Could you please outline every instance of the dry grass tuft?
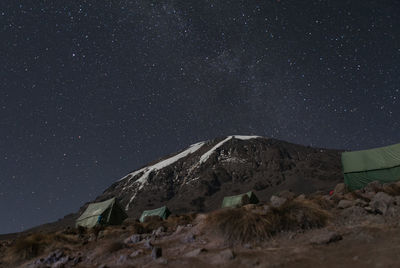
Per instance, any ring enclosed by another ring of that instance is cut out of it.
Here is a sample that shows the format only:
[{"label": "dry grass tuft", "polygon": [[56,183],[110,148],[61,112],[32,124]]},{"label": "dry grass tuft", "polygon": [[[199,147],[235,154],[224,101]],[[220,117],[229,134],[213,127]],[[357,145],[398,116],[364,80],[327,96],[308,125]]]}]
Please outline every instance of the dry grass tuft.
[{"label": "dry grass tuft", "polygon": [[103,257],[116,252],[124,248],[125,248],[125,244],[123,242],[116,240],[108,240],[101,244],[100,244],[96,247],[95,254],[96,255],[99,257]]},{"label": "dry grass tuft", "polygon": [[110,241],[110,242],[105,244],[103,248],[104,249],[104,253],[112,253],[120,250],[124,248],[124,243],[120,241]]},{"label": "dry grass tuft", "polygon": [[24,237],[18,238],[12,246],[11,246],[10,250],[12,254],[15,257],[19,259],[23,259],[25,260],[33,258],[37,256],[43,252],[44,250],[51,242],[48,236],[47,235],[39,234],[35,234]]},{"label": "dry grass tuft", "polygon": [[[327,210],[331,209],[335,207],[335,202],[326,198],[326,196],[320,195],[316,195],[311,197],[310,197],[309,201],[316,204],[321,208],[325,210]],[[299,201],[297,202],[301,202],[303,201]]]},{"label": "dry grass tuft", "polygon": [[225,241],[231,244],[236,243],[243,243],[257,241],[262,241],[268,238],[273,234],[274,226],[274,222],[266,217],[241,208],[229,208],[211,212],[207,217],[205,223],[206,228],[213,230],[220,234],[224,237]]},{"label": "dry grass tuft", "polygon": [[183,215],[172,215],[165,220],[165,227],[170,231],[175,231],[178,226],[181,225],[185,225],[190,224],[193,222],[197,215],[195,214],[185,214]]},{"label": "dry grass tuft", "polygon": [[151,233],[152,231],[157,229],[162,226],[165,227],[166,227],[165,221],[160,217],[158,216],[149,216],[145,218],[143,223],[142,224],[142,228],[143,226],[144,233]]},{"label": "dry grass tuft", "polygon": [[70,242],[68,238],[63,235],[51,233],[43,234],[42,232],[33,234],[18,238],[9,248],[11,254],[14,258],[19,259],[25,260],[33,258],[39,255],[45,251],[49,247],[54,244],[58,242]]},{"label": "dry grass tuft", "polygon": [[318,228],[325,226],[330,216],[327,211],[320,208],[320,206],[308,200],[300,201],[296,201],[292,200],[287,202],[279,208],[274,208],[265,215],[259,214],[253,211],[242,208],[221,209],[210,213],[207,217],[203,228],[209,232],[211,230],[222,236],[228,244],[256,242],[264,241],[278,232],[283,231]]},{"label": "dry grass tuft", "polygon": [[291,201],[286,203],[280,207],[272,210],[272,212],[279,220],[278,230],[282,231],[303,229],[304,230],[315,228],[320,228],[325,226],[330,217],[330,215],[327,211],[323,209],[317,204],[309,200],[305,200],[301,201]]}]

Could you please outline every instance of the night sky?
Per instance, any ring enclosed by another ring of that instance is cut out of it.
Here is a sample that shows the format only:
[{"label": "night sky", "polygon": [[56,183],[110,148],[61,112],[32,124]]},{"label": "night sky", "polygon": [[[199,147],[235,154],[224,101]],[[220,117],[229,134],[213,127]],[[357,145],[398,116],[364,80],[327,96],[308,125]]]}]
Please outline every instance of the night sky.
[{"label": "night sky", "polygon": [[267,1],[243,0],[174,0],[34,1],[0,0],[0,233],[14,232],[57,219],[76,210],[86,202],[92,200],[113,182],[150,161],[178,151],[195,142],[232,134],[252,134],[276,138],[304,145],[343,149],[364,149],[400,142],[399,124],[400,100],[400,1],[394,0]]}]

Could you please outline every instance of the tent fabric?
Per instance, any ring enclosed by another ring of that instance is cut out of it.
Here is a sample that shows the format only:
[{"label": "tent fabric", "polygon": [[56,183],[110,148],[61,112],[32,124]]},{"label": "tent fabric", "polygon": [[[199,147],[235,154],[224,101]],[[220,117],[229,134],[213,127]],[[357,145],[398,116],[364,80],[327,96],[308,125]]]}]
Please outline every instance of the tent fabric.
[{"label": "tent fabric", "polygon": [[143,211],[143,212],[139,220],[140,222],[144,222],[145,218],[148,216],[158,216],[162,218],[162,219],[166,219],[171,213],[167,207],[165,206],[152,210],[147,210]]},{"label": "tent fabric", "polygon": [[224,197],[221,208],[230,207],[235,207],[250,203],[251,204],[255,204],[259,202],[259,201],[255,194],[251,191],[249,191],[249,192],[233,196],[230,196]]},{"label": "tent fabric", "polygon": [[346,152],[342,154],[342,159],[343,169],[344,173],[357,172],[390,168],[400,166],[400,144],[396,144],[394,145],[378,148],[367,150],[350,152]]},{"label": "tent fabric", "polygon": [[367,150],[342,153],[342,162],[344,177],[344,181],[351,191],[362,188],[372,181],[378,181],[382,183],[394,182],[400,180],[400,144],[396,144],[394,145]]},{"label": "tent fabric", "polygon": [[378,170],[364,171],[360,172],[344,173],[344,181],[350,190],[356,190],[365,187],[369,183],[373,181],[378,181],[382,183],[388,183],[398,181],[400,180],[400,166],[391,168]]},{"label": "tent fabric", "polygon": [[124,210],[119,205],[115,198],[110,199],[102,202],[95,203],[91,203],[78,219],[76,221],[76,226],[80,226],[84,227],[91,228],[97,225],[116,225],[122,223],[122,221],[128,217]]}]

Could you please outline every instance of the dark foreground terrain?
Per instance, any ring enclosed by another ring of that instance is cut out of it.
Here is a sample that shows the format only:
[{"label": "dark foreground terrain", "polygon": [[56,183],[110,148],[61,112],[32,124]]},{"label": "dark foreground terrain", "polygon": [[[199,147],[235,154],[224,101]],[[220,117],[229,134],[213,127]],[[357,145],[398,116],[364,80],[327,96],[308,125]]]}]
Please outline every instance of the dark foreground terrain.
[{"label": "dark foreground terrain", "polygon": [[379,183],[370,183],[366,188],[349,193],[343,184],[338,184],[331,196],[325,192],[317,192],[310,194],[295,194],[289,191],[282,191],[271,197],[269,201],[255,205],[249,204],[239,208],[214,210],[208,213],[185,214],[172,216],[164,221],[158,218],[150,218],[143,224],[129,217],[122,225],[89,230],[69,228],[55,231],[25,233],[16,238],[4,239],[0,241],[0,267],[208,267],[397,267],[400,262],[400,183],[380,185]]}]

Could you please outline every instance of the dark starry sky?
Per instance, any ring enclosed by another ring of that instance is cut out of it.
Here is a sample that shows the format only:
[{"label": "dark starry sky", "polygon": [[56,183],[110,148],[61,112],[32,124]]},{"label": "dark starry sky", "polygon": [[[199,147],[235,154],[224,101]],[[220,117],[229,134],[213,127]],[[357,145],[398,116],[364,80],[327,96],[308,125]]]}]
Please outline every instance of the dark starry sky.
[{"label": "dark starry sky", "polygon": [[35,225],[54,220],[78,209],[85,202],[91,200],[116,180],[147,162],[184,148],[192,143],[228,134],[254,134],[281,139],[305,145],[347,149],[363,149],[399,142],[400,54],[400,2],[396,0],[265,1],[177,0],[31,1],[1,0],[0,5],[0,185],[0,233],[19,231]]}]

